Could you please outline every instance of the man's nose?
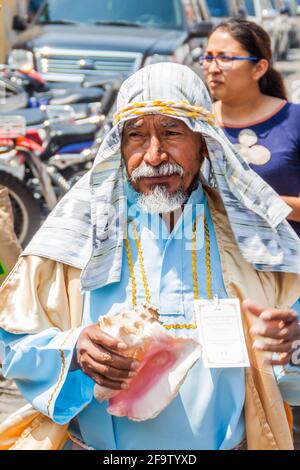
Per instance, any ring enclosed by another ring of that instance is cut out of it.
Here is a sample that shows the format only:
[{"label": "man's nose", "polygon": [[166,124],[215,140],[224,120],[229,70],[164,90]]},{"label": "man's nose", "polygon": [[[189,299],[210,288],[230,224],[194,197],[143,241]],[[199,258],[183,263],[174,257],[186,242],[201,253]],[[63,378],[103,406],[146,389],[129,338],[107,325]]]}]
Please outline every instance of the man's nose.
[{"label": "man's nose", "polygon": [[153,166],[158,166],[162,163],[168,160],[168,156],[164,149],[163,149],[161,140],[156,136],[152,136],[150,139],[148,147],[144,156],[144,161],[149,164]]}]

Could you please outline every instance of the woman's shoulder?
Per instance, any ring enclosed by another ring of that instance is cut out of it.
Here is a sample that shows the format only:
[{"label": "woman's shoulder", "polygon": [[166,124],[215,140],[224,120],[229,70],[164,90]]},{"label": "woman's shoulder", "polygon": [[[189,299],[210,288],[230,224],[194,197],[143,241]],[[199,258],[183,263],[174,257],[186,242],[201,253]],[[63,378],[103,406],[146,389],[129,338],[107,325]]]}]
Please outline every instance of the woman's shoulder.
[{"label": "woman's shoulder", "polygon": [[285,122],[285,126],[292,127],[293,127],[296,134],[300,136],[300,128],[299,124],[300,118],[300,104],[297,103],[287,102],[285,106],[282,109],[278,117],[280,120]]},{"label": "woman's shoulder", "polygon": [[297,116],[300,117],[300,103],[287,102],[287,109],[288,109],[290,113],[292,113]]}]

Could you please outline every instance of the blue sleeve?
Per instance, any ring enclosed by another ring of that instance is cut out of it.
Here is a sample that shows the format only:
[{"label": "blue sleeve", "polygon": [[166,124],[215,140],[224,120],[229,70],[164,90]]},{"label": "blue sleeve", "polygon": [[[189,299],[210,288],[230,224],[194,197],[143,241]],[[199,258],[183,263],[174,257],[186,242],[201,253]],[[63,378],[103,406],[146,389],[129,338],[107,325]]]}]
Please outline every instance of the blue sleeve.
[{"label": "blue sleeve", "polygon": [[19,389],[26,400],[32,404],[34,408],[48,416],[57,423],[62,424],[67,423],[92,401],[94,382],[79,369],[75,370],[70,369],[71,364],[77,340],[83,327],[63,332],[56,328],[47,329],[40,333],[22,335],[11,334],[0,328],[0,358],[2,362],[2,374],[8,379],[14,379]]}]

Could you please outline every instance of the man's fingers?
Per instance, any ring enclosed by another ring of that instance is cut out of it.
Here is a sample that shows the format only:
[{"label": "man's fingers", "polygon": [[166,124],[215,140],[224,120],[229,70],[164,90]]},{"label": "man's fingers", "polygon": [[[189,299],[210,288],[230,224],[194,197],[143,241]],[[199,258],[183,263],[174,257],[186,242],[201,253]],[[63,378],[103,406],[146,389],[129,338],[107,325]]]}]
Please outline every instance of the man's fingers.
[{"label": "man's fingers", "polygon": [[102,331],[99,325],[95,325],[97,326],[91,331],[90,336],[91,340],[96,343],[99,344],[107,349],[121,352],[127,349],[127,345],[122,341],[118,339],[112,337],[106,333]]},{"label": "man's fingers", "polygon": [[247,310],[251,313],[259,317],[263,320],[270,321],[284,321],[287,323],[291,323],[297,320],[298,318],[297,314],[294,310],[290,309],[276,309],[261,307],[256,304],[250,299],[246,299],[242,304],[243,308]]},{"label": "man's fingers", "polygon": [[119,355],[115,353],[109,351],[104,350],[105,357],[103,359],[103,363],[107,365],[111,366],[117,369],[122,369],[126,371],[131,370],[129,371],[134,371],[138,369],[140,365],[140,363],[132,358]]},{"label": "man's fingers", "polygon": [[286,353],[291,354],[293,347],[293,341],[288,341],[280,343],[267,343],[262,340],[258,339],[254,341],[253,346],[254,349],[262,351],[266,351],[278,353]]},{"label": "man's fingers", "polygon": [[120,391],[128,388],[128,384],[123,382],[122,383],[120,382],[112,381],[99,374],[93,372],[90,376],[98,385],[111,389],[118,391]]},{"label": "man's fingers", "polygon": [[259,316],[265,310],[266,310],[265,308],[261,307],[256,304],[251,300],[249,299],[247,299],[242,302],[242,307],[247,310],[254,315]]},{"label": "man's fingers", "polygon": [[109,351],[87,339],[85,339],[77,348],[78,353],[78,357],[82,357],[84,361],[86,357],[91,357],[96,363],[101,364],[122,370],[128,373],[137,370],[139,366],[139,362],[127,357],[121,356]]},{"label": "man's fingers", "polygon": [[283,340],[286,341],[294,339],[297,335],[298,329],[298,323],[296,322],[287,325],[285,322],[263,321],[260,323],[258,323],[250,328],[250,333],[253,335],[258,335],[263,337],[267,337],[273,339]]},{"label": "man's fingers", "polygon": [[115,390],[128,389],[128,381],[123,378],[116,378],[116,377],[112,380],[106,376],[107,370],[105,365],[98,364],[94,361],[86,354],[82,359],[81,364],[81,368],[84,373],[90,377],[97,383],[100,385],[106,386]]},{"label": "man's fingers", "polygon": [[89,366],[93,368],[94,371],[101,375],[110,380],[122,382],[132,378],[136,375],[136,372],[128,370],[122,370],[103,364],[96,362],[93,358],[89,356],[88,358]]},{"label": "man's fingers", "polygon": [[264,309],[264,310],[259,317],[263,320],[272,321],[283,321],[286,323],[291,323],[298,320],[298,316],[296,312],[291,309]]},{"label": "man's fingers", "polygon": [[107,350],[100,346],[96,345],[92,343],[88,350],[88,354],[98,363],[114,367],[114,368],[119,369],[126,371],[132,371],[136,370],[139,366],[139,362],[138,362],[131,358],[119,355],[111,351]]},{"label": "man's fingers", "polygon": [[124,382],[135,376],[135,372],[140,366],[139,362],[129,357],[125,357],[121,351],[128,347],[119,349],[120,344],[119,340],[111,337],[105,333],[101,331],[99,325],[91,325],[85,328],[79,337],[76,347],[77,351],[77,359],[79,367],[91,378],[93,374],[97,374],[105,378],[110,381],[117,381]]}]

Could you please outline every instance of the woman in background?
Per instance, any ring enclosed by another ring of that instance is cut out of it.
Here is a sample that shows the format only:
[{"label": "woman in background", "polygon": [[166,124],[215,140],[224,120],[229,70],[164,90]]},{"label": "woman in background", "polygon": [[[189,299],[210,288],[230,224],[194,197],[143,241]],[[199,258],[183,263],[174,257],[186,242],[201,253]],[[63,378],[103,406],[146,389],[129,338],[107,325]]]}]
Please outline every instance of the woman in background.
[{"label": "woman in background", "polygon": [[229,140],[236,145],[251,167],[255,171],[278,193],[293,210],[287,219],[300,237],[300,105],[288,102],[285,88],[280,74],[272,66],[272,53],[269,35],[258,24],[244,20],[232,19],[217,26],[210,35],[205,54],[201,59],[208,87],[215,102],[214,111],[219,122]]}]

